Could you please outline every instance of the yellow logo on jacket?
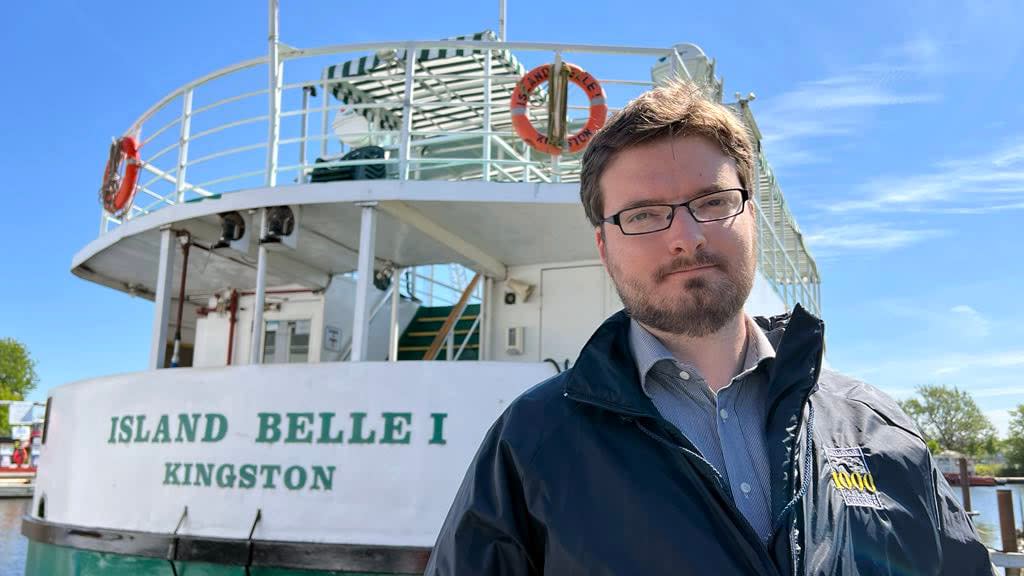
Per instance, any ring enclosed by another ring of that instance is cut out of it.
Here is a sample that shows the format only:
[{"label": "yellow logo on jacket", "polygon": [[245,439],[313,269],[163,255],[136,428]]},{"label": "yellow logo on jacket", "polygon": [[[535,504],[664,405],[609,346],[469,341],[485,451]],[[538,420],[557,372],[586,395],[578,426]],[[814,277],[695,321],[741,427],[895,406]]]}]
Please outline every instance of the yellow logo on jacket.
[{"label": "yellow logo on jacket", "polygon": [[874,476],[869,469],[862,447],[857,446],[844,448],[826,448],[825,452],[831,469],[831,487],[840,494],[847,506],[869,507],[878,509],[882,508]]}]

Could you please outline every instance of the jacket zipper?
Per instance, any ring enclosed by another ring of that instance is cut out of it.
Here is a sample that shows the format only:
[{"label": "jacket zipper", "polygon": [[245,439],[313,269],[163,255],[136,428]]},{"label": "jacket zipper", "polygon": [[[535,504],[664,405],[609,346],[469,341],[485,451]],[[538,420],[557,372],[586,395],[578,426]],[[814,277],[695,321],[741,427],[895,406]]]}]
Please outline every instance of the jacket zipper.
[{"label": "jacket zipper", "polygon": [[568,398],[584,404],[588,404],[617,414],[625,422],[633,422],[646,435],[673,450],[678,450],[704,463],[713,474],[712,479],[715,488],[734,516],[740,529],[746,533],[748,544],[755,541],[754,550],[762,564],[768,566],[774,576],[779,574],[765,546],[761,541],[759,537],[736,506],[731,496],[724,486],[724,480],[719,472],[700,454],[683,446],[675,444],[655,433],[641,424],[640,418],[652,418],[647,414],[623,409],[617,406],[610,405],[566,393],[563,395]]},{"label": "jacket zipper", "polygon": [[696,459],[706,465],[713,475],[714,485],[720,496],[734,517],[741,530],[746,533],[748,543],[755,542],[756,544],[752,546],[758,554],[761,563],[770,567],[773,574],[778,574],[777,569],[771,559],[767,549],[752,527],[736,506],[730,492],[725,487],[724,477],[699,453],[682,446],[673,443],[650,430],[638,421],[634,421],[638,428],[651,438],[674,450],[678,450],[691,457]]}]

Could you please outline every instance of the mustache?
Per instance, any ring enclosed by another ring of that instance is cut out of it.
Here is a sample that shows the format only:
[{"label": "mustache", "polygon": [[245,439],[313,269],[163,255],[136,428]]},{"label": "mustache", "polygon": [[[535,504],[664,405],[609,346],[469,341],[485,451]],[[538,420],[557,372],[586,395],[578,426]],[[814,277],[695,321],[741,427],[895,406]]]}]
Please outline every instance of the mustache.
[{"label": "mustache", "polygon": [[669,275],[676,272],[697,267],[710,266],[717,266],[724,269],[723,263],[719,257],[706,251],[702,250],[697,252],[692,256],[680,256],[673,259],[672,261],[661,267],[656,272],[656,278],[659,282]]}]

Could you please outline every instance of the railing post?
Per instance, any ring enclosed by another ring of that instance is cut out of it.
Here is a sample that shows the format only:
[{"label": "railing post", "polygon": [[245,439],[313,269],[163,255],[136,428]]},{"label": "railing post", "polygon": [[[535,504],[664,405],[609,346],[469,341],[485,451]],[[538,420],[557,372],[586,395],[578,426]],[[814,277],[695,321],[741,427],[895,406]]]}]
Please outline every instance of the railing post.
[{"label": "railing post", "polygon": [[483,126],[485,133],[483,144],[483,158],[482,167],[483,181],[487,182],[490,181],[490,173],[492,146],[491,123],[492,79],[491,81],[492,69],[492,51],[489,49],[485,51],[484,82],[484,109]]},{"label": "railing post", "polygon": [[966,458],[962,457],[959,460],[959,478],[962,494],[962,498],[965,511],[969,513],[972,509],[970,490],[970,482],[968,470],[968,464]]},{"label": "railing post", "polygon": [[[1014,553],[1018,551],[1017,535],[1016,530],[1012,498],[1012,491],[1008,489],[999,489],[997,492],[997,497],[1000,532],[1003,552]],[[1020,568],[1006,568],[1004,573],[1008,576],[1020,576]]]},{"label": "railing post", "polygon": [[308,130],[308,111],[310,91],[315,95],[315,86],[310,85],[302,87],[302,110],[300,132],[299,164],[300,166],[298,179],[297,183],[301,184],[305,183],[306,175],[306,153]]},{"label": "railing post", "polygon": [[193,90],[189,89],[183,95],[183,108],[180,122],[179,143],[175,188],[176,203],[183,203],[185,199],[185,190],[188,154],[193,97]]},{"label": "railing post", "polygon": [[329,109],[328,80],[326,69],[322,75],[323,84],[322,85],[322,102],[321,137],[320,156],[325,159],[328,151]]},{"label": "railing post", "polygon": [[269,35],[268,39],[269,47],[268,69],[269,81],[269,101],[266,186],[271,187],[276,186],[276,173],[278,162],[278,151],[280,120],[279,111],[281,99],[283,66],[280,59],[278,39],[278,0],[268,0],[270,4],[269,9]]},{"label": "railing post", "polygon": [[414,44],[407,44],[405,52],[406,56],[403,101],[403,112],[400,138],[399,165],[399,180],[407,180],[409,175],[409,157],[411,149],[411,137],[414,94],[413,96],[416,53]]}]

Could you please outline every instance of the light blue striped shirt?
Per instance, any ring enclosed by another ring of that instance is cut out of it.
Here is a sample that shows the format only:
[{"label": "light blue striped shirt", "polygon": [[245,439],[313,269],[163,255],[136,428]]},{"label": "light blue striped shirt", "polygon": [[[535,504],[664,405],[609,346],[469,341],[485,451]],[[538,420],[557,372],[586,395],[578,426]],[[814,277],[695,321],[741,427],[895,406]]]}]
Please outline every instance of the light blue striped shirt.
[{"label": "light blue striped shirt", "polygon": [[736,506],[764,542],[770,537],[772,525],[769,481],[770,475],[764,430],[766,419],[767,360],[775,355],[774,348],[764,333],[748,316],[746,320],[748,336],[742,371],[715,395],[695,366],[676,360],[660,340],[634,320],[631,324],[630,343],[638,368],[641,385],[662,416],[691,441],[705,459],[718,471],[729,488]]}]

